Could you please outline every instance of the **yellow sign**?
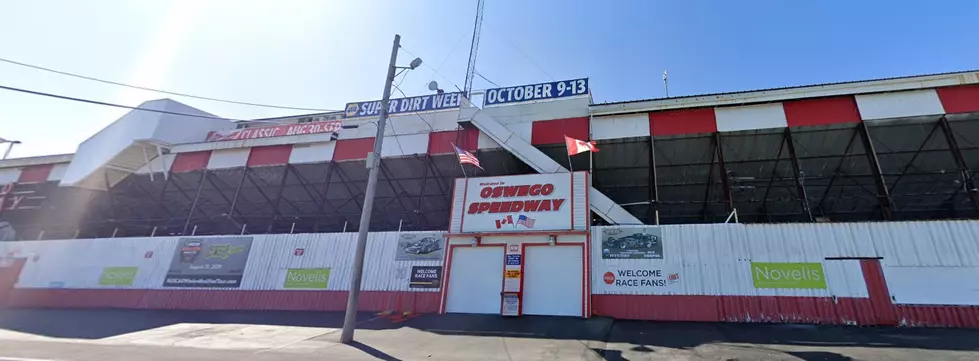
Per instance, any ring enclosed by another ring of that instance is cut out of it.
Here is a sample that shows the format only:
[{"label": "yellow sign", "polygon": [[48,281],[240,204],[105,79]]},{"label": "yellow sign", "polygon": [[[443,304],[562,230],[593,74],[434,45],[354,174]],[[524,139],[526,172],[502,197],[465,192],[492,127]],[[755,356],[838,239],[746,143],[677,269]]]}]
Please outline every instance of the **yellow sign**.
[{"label": "yellow sign", "polygon": [[521,275],[521,271],[519,270],[505,270],[505,278],[520,278]]}]

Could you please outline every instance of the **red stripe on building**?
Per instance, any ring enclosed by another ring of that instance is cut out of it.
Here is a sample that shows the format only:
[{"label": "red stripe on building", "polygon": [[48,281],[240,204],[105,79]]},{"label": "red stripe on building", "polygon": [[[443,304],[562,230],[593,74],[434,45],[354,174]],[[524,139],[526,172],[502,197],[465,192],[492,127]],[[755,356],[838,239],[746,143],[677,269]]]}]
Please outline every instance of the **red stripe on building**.
[{"label": "red stripe on building", "polygon": [[579,117],[577,118],[572,118],[536,121],[532,123],[531,143],[534,145],[555,144],[561,144],[565,143],[565,136],[577,139],[584,140],[590,139],[589,124],[589,117]]},{"label": "red stripe on building", "polygon": [[[74,289],[40,289],[24,288],[11,290],[6,299],[6,307],[55,308],[116,308],[139,309],[220,310],[279,310],[302,311],[340,311],[345,309],[348,295],[347,291],[325,291],[315,292],[287,291],[173,290],[120,289],[116,290]],[[374,291],[362,291],[358,308],[364,311],[386,311],[424,313],[434,313],[439,310],[440,292]]]},{"label": "red stripe on building", "polygon": [[946,113],[951,114],[956,113],[979,112],[979,85],[964,85],[960,86],[937,88],[936,91]]},{"label": "red stripe on building", "polygon": [[374,138],[360,138],[354,139],[337,140],[333,160],[338,161],[353,160],[366,159],[368,153],[372,152],[374,147]]},{"label": "red stripe on building", "polygon": [[446,154],[455,153],[452,144],[454,143],[460,148],[467,151],[474,151],[478,149],[478,137],[479,133],[478,129],[473,128],[471,129],[464,129],[451,131],[429,132],[428,154]]},{"label": "red stripe on building", "polygon": [[833,124],[848,123],[859,123],[861,119],[854,97],[850,96],[838,97],[819,98],[796,100],[783,102],[783,107],[787,121],[789,127],[807,126]]},{"label": "red stripe on building", "polygon": [[20,183],[33,183],[46,182],[53,168],[53,164],[44,164],[40,165],[34,165],[26,167],[22,169],[17,182]]},{"label": "red stripe on building", "polygon": [[175,158],[170,170],[174,173],[188,172],[205,169],[207,165],[212,151],[199,151],[197,152],[178,153]]},{"label": "red stripe on building", "polygon": [[874,313],[876,317],[875,324],[882,325],[898,325],[897,316],[891,300],[890,295],[879,261],[875,259],[865,259],[860,261],[862,271],[866,284],[871,303],[876,312]]},{"label": "red stripe on building", "polygon": [[293,146],[292,144],[287,144],[283,145],[279,145],[255,147],[251,148],[247,163],[248,167],[270,166],[277,165],[284,165],[288,162]]},{"label": "red stripe on building", "polygon": [[650,135],[655,136],[677,135],[686,134],[709,133],[717,131],[716,118],[713,108],[697,108],[695,109],[684,109],[655,112],[649,113],[650,127]]}]

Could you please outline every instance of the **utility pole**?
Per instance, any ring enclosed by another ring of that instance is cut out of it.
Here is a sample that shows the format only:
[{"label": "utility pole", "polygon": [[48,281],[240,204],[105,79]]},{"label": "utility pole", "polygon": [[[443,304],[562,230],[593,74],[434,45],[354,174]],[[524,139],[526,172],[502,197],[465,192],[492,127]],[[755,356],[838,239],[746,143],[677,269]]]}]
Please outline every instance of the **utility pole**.
[{"label": "utility pole", "polygon": [[367,166],[370,170],[358,231],[358,238],[351,281],[343,327],[340,339],[342,343],[352,343],[358,309],[359,295],[362,281],[364,261],[373,204],[377,184],[382,145],[387,117],[391,90],[395,76],[397,56],[400,45],[400,35],[395,35],[394,41],[380,106],[374,148],[367,158]]}]

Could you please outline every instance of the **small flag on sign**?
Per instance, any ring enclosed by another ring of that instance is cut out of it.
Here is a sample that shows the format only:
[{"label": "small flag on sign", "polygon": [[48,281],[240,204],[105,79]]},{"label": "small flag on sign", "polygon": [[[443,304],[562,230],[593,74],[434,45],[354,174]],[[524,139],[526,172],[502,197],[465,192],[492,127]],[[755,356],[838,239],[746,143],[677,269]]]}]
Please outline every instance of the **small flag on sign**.
[{"label": "small flag on sign", "polygon": [[595,142],[593,141],[588,142],[565,136],[567,148],[569,156],[578,154],[584,152],[589,151],[593,152],[597,152],[600,150],[595,146]]},{"label": "small flag on sign", "polygon": [[511,215],[508,215],[502,219],[498,219],[495,221],[497,229],[501,229],[504,225],[510,224],[514,224],[513,220]]},{"label": "small flag on sign", "polygon": [[453,144],[453,146],[457,154],[460,164],[464,164],[466,163],[471,164],[478,168],[483,169],[480,165],[479,161],[474,155],[469,152],[462,149]]},{"label": "small flag on sign", "polygon": [[521,225],[522,225],[527,228],[532,228],[534,227],[535,219],[528,217],[524,215],[520,215],[517,220],[516,224]]}]

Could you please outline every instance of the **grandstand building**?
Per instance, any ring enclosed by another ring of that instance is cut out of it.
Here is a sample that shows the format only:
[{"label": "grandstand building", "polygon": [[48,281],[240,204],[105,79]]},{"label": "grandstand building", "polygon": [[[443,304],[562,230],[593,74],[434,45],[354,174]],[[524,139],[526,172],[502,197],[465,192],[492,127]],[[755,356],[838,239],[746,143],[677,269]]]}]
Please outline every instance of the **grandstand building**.
[{"label": "grandstand building", "polygon": [[[740,223],[868,221],[976,218],[979,213],[979,197],[972,169],[979,168],[979,81],[975,72],[944,74],[659,99],[592,104],[586,78],[582,80],[586,91],[572,96],[548,97],[516,97],[525,87],[489,90],[486,104],[473,104],[461,98],[448,106],[420,111],[395,111],[388,122],[372,230],[447,230],[453,178],[491,176],[585,170],[591,172],[593,224],[677,224],[723,222],[736,210]],[[373,145],[376,119],[367,112],[318,114],[238,122],[173,114],[214,116],[169,99],[146,102],[139,107],[168,113],[133,110],[81,144],[75,154],[0,160],[1,220],[9,223],[19,240],[136,236],[334,232],[356,230],[368,171],[364,162]],[[567,158],[563,136],[596,141],[600,152]],[[460,167],[451,144],[474,153],[484,168]]]}]

